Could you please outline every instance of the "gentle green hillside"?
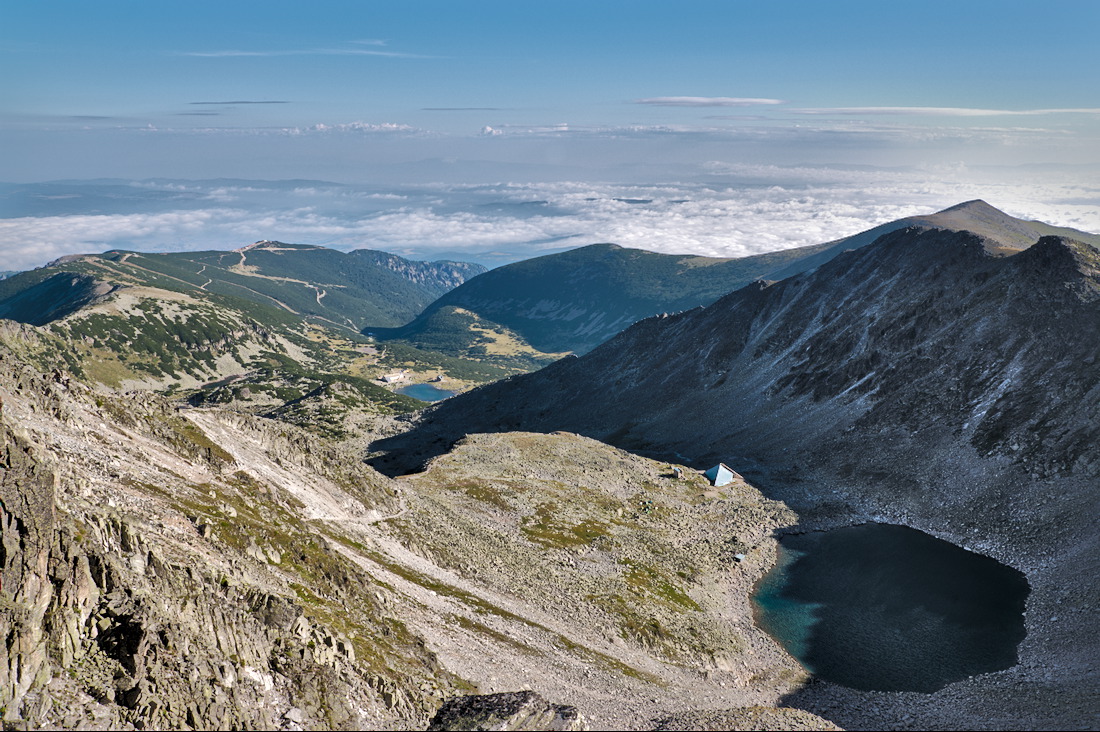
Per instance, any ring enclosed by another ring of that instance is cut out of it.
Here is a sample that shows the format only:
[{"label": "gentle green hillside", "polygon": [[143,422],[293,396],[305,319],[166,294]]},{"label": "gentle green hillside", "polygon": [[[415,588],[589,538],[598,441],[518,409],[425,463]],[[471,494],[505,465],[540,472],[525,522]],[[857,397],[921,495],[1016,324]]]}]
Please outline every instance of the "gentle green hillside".
[{"label": "gentle green hillside", "polygon": [[[112,284],[154,287],[184,293],[221,295],[279,308],[298,316],[312,318],[356,331],[369,327],[394,327],[410,321],[443,292],[463,281],[465,277],[483,270],[479,265],[410,262],[394,255],[374,256],[360,252],[349,254],[321,247],[270,242],[262,242],[236,250],[151,254],[121,251],[64,257],[49,266],[0,280],[0,307],[16,295],[61,272],[81,273]],[[73,299],[60,292],[28,293],[22,305],[10,304],[7,317],[20,320],[30,316],[43,323],[43,314],[22,316],[29,303]],[[46,311],[58,310],[53,304]]]},{"label": "gentle green hillside", "polygon": [[[404,342],[413,342],[420,348],[496,365],[507,369],[525,371],[535,370],[561,357],[565,353],[547,353],[534,348],[521,336],[511,329],[484,318],[466,309],[448,305],[430,309],[417,323],[418,330],[415,339],[411,338]],[[378,332],[381,337],[389,338],[391,334],[400,333],[399,329]]]},{"label": "gentle green hillside", "polygon": [[231,294],[259,301],[275,301],[301,315],[312,316],[357,329],[372,326],[383,327],[397,325],[414,317],[437,296],[438,289],[425,287],[389,269],[367,259],[320,247],[265,242],[228,253],[219,251],[157,255],[159,259],[171,261],[142,265],[166,273],[171,266],[173,275],[194,282],[210,291]]}]

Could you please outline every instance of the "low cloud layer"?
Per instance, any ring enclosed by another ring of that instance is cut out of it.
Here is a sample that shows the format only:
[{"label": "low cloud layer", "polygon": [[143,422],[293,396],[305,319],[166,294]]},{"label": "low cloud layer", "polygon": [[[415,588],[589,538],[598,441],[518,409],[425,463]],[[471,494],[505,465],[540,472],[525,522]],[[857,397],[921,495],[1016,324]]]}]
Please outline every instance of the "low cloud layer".
[{"label": "low cloud layer", "polygon": [[[49,215],[19,215],[0,220],[0,246],[6,269],[30,269],[62,255],[119,248],[143,251],[230,249],[265,238],[345,249],[374,248],[420,259],[456,257],[496,264],[589,243],[608,242],[660,252],[736,257],[830,241],[903,216],[929,213],[966,200],[981,198],[1013,215],[1094,232],[1100,231],[1100,188],[1084,173],[1078,181],[1068,171],[970,171],[960,168],[897,171],[831,167],[788,167],[712,162],[693,180],[655,186],[581,182],[479,185],[424,185],[389,188],[328,184],[306,186],[257,182],[245,185],[219,185],[196,182],[151,182],[128,184],[106,196],[97,193],[96,184],[71,184],[66,189],[23,187],[19,206]],[[97,196],[114,201],[115,209],[101,214]]]}]

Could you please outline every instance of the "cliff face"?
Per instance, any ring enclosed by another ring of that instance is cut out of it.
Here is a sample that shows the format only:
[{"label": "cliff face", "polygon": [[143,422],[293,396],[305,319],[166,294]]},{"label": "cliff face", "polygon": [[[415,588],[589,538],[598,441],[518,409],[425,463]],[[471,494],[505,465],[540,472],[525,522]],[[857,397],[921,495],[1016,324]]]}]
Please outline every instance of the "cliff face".
[{"label": "cliff face", "polygon": [[250,429],[257,462],[244,466],[193,424],[153,398],[134,403],[92,392],[61,374],[39,375],[6,352],[0,354],[0,507],[2,585],[0,589],[0,706],[6,723],[65,728],[91,723],[112,728],[266,728],[407,726],[423,722],[438,703],[433,697],[453,682],[416,635],[405,630],[386,607],[387,595],[298,516],[293,495],[253,474],[266,460],[294,465],[352,513],[386,508],[388,498],[364,482],[345,475],[320,445],[312,461],[291,462],[309,453],[306,436],[229,422],[224,430]]},{"label": "cliff face", "polygon": [[[589,354],[458,396],[429,410],[415,430],[374,445],[390,452],[371,461],[384,470],[406,472],[465,432],[573,430],[643,454],[690,460],[699,468],[723,459],[755,482],[766,494],[789,502],[808,526],[879,520],[907,524],[1001,559],[1025,572],[1033,587],[1019,678],[1029,684],[1058,677],[1060,692],[1082,700],[1097,689],[1084,656],[1099,652],[1087,637],[1087,606],[1100,598],[1093,580],[1098,543],[1091,519],[1097,508],[1096,478],[1100,473],[1100,252],[1086,244],[1051,236],[1012,256],[999,256],[1001,247],[970,233],[907,227],[786,281],[743,288],[706,308],[644,320]],[[1012,717],[1002,704],[1008,686],[967,698],[1009,726],[1050,715],[1053,695]],[[1078,724],[1070,711],[1051,724]],[[835,718],[842,724],[867,725],[867,719]],[[948,723],[948,711],[927,723]]]},{"label": "cliff face", "polygon": [[429,262],[409,260],[399,256],[376,250],[363,249],[353,251],[349,255],[374,263],[392,271],[410,281],[422,286],[431,296],[438,297],[461,285],[466,281],[487,271],[483,265],[468,262],[446,261]]}]

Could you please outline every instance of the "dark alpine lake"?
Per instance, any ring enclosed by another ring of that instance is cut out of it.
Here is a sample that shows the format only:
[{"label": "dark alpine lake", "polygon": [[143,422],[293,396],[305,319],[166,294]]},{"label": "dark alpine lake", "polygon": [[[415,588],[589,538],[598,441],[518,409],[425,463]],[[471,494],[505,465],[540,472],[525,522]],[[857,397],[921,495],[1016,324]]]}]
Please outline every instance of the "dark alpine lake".
[{"label": "dark alpine lake", "polygon": [[758,584],[753,596],[755,621],[818,678],[861,690],[932,692],[973,675],[1006,669],[1017,663],[1017,647],[1025,635],[1023,610],[1030,588],[1022,572],[909,527],[884,524],[869,524],[781,537],[778,563]]},{"label": "dark alpine lake", "polygon": [[413,384],[398,388],[395,392],[428,402],[436,402],[454,396],[455,392],[441,389],[430,384],[423,383],[421,384]]}]

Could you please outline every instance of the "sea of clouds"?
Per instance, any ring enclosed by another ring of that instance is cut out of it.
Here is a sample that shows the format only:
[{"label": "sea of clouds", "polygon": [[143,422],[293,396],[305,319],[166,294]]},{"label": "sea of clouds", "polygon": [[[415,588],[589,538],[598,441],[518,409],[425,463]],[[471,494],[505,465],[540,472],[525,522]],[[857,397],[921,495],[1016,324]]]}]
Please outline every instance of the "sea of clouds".
[{"label": "sea of clouds", "polygon": [[358,185],[303,181],[244,181],[112,180],[0,185],[0,271],[31,269],[63,255],[111,250],[170,251],[235,248],[263,239],[321,245],[344,250],[363,248],[385,250],[416,259],[464,259],[492,266],[591,243],[607,242],[659,252],[738,257],[834,240],[901,217],[929,213],[978,197],[1014,216],[1100,233],[1100,183],[1092,170],[1071,168],[889,169],[709,163],[673,182],[645,184],[605,182],[504,182],[485,184]]}]

